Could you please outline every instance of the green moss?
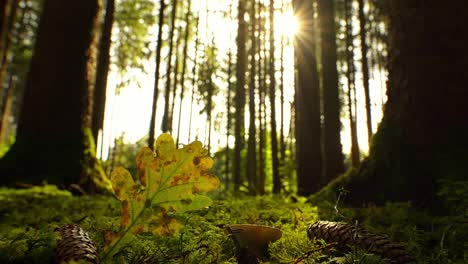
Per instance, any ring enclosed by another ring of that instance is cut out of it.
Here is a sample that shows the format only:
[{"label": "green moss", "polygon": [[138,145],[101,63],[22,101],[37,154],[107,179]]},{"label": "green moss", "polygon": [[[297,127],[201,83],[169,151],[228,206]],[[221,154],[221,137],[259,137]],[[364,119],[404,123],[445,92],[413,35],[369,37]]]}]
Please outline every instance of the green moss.
[{"label": "green moss", "polygon": [[82,167],[83,172],[78,184],[85,187],[85,189],[100,192],[113,193],[112,185],[109,179],[106,175],[103,168],[101,163],[96,157],[95,152],[96,148],[91,128],[83,128],[84,138],[84,150],[82,163]]},{"label": "green moss", "polygon": [[[393,203],[382,207],[372,206],[358,209],[339,206],[339,215],[331,206],[327,208],[326,203],[316,204],[304,199],[290,199],[290,197],[269,196],[257,197],[246,196],[236,197],[224,196],[223,199],[216,199],[213,205],[209,208],[193,212],[175,215],[184,223],[184,229],[172,236],[155,236],[151,234],[141,234],[114,258],[112,263],[137,263],[144,259],[157,263],[236,263],[234,243],[224,234],[224,227],[236,223],[245,223],[260,224],[278,227],[283,231],[283,237],[270,246],[271,263],[291,263],[301,258],[310,263],[377,263],[378,257],[358,250],[346,252],[340,251],[319,241],[309,241],[306,237],[306,230],[309,224],[319,219],[326,220],[337,220],[362,224],[370,231],[385,235],[404,244],[417,259],[417,263],[465,263],[467,248],[462,242],[468,234],[460,216],[433,217],[417,210],[409,203]],[[110,196],[84,196],[76,197],[51,185],[19,190],[0,188],[0,263],[52,263],[54,256],[54,252],[58,236],[54,230],[63,224],[76,223],[88,231],[97,244],[100,250],[103,246],[103,233],[107,230],[116,230],[120,223],[119,217],[120,203]],[[367,255],[365,262],[354,262]],[[331,199],[330,204],[335,205]]]}]

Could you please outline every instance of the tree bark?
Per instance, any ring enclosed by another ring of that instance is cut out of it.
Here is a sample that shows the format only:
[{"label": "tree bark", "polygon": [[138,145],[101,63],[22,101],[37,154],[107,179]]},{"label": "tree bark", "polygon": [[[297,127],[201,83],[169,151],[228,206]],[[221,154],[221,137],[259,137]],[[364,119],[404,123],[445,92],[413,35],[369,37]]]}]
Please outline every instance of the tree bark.
[{"label": "tree bark", "polygon": [[337,50],[335,28],[334,6],[333,1],[327,0],[318,0],[317,4],[320,25],[321,47],[322,80],[324,120],[324,131],[323,135],[324,153],[325,175],[322,185],[326,184],[344,171],[343,157],[340,133],[341,128],[340,115],[340,107],[338,81],[337,65]]},{"label": "tree bark", "polygon": [[294,11],[299,21],[303,21],[300,29],[295,40],[295,51],[297,74],[297,78],[295,98],[295,122],[296,144],[296,153],[298,194],[306,196],[311,194],[319,189],[322,176],[321,124],[320,97],[320,93],[319,78],[317,70],[316,52],[316,35],[314,21],[314,7],[312,1],[300,0],[295,0],[293,4]]},{"label": "tree bark", "polygon": [[21,114],[18,123],[16,142],[0,162],[0,169],[3,183],[23,181],[35,183],[47,182],[62,185],[79,184],[83,190],[95,191],[101,188],[111,189],[110,184],[94,154],[94,142],[91,130],[91,113],[97,45],[97,26],[102,7],[101,1],[95,0],[73,1],[47,0],[45,4],[26,86]]}]

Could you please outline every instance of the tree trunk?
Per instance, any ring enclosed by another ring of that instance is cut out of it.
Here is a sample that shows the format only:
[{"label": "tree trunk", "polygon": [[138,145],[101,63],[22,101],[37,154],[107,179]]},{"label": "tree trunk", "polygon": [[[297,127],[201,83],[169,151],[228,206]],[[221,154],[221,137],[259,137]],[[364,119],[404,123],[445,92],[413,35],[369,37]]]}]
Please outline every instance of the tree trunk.
[{"label": "tree trunk", "polygon": [[314,21],[314,7],[312,2],[304,0],[297,0],[293,2],[294,11],[299,21],[305,21],[299,31],[295,41],[295,51],[297,74],[297,78],[295,98],[295,121],[296,143],[296,153],[298,194],[306,196],[311,194],[318,190],[322,175],[321,127],[320,94],[319,78],[317,70],[316,52],[316,35]]},{"label": "tree trunk", "polygon": [[236,41],[237,47],[236,81],[235,108],[236,106],[235,119],[235,144],[234,167],[234,191],[238,191],[241,184],[241,173],[242,169],[241,152],[244,146],[244,118],[245,96],[245,82],[246,60],[246,47],[245,43],[246,39],[246,24],[244,19],[245,9],[245,0],[239,0],[238,5],[238,33]]},{"label": "tree trunk", "polygon": [[[231,128],[231,98],[232,80],[231,82],[232,74],[232,53],[230,49],[228,52],[228,58],[227,81],[227,86],[228,84],[226,95],[227,96],[226,113],[227,120],[226,125],[226,142],[225,165],[225,186],[226,190],[229,190],[230,182],[230,151],[229,140]],[[231,14],[231,5],[230,8],[230,13],[228,14]]]},{"label": "tree trunk", "polygon": [[[285,37],[281,35],[280,46],[280,160],[282,165],[284,165],[286,157],[286,149],[284,131],[284,76],[284,55]],[[284,11],[284,1],[281,2],[282,5],[281,9],[283,13]],[[285,175],[280,175],[283,176]]]},{"label": "tree trunk", "polygon": [[276,84],[275,75],[276,71],[275,64],[275,50],[274,27],[274,0],[270,0],[269,14],[270,24],[270,39],[269,37],[270,45],[270,67],[269,71],[270,81],[269,94],[271,111],[270,115],[271,119],[271,137],[272,159],[273,181],[273,193],[280,193],[282,186],[282,184],[279,173],[278,145],[277,140],[276,112],[276,98],[275,94],[276,90]]},{"label": "tree trunk", "polygon": [[171,24],[171,28],[169,38],[169,48],[168,59],[166,69],[166,77],[165,98],[165,102],[163,118],[162,123],[162,132],[171,132],[170,112],[169,114],[170,96],[171,79],[172,67],[172,58],[174,45],[173,44],[175,28],[175,21],[177,14],[177,5],[179,1],[175,0],[172,1]]},{"label": "tree trunk", "polygon": [[344,171],[342,148],[340,134],[341,127],[340,116],[340,107],[338,81],[337,65],[337,49],[335,32],[334,11],[334,6],[333,1],[327,0],[318,0],[318,11],[321,35],[321,54],[323,93],[324,127],[323,139],[324,149],[325,178],[321,185],[326,184]]},{"label": "tree trunk", "polygon": [[1,0],[0,3],[0,58],[3,58],[6,51],[8,49],[6,43],[7,45],[8,34],[9,36],[11,26],[10,19],[12,14],[17,13],[15,12],[11,12],[12,8],[12,6],[17,5],[19,1],[17,0]]},{"label": "tree trunk", "polygon": [[[468,88],[466,90],[468,61],[467,40],[459,37],[468,35],[467,20],[464,10],[468,10],[468,2],[461,0],[453,0],[450,4],[440,1],[429,4],[423,0],[395,0],[389,2],[389,79],[384,117],[373,139],[369,157],[361,166],[358,172],[347,180],[346,188],[351,191],[347,198],[350,203],[359,205],[369,202],[379,204],[390,201],[412,201],[415,206],[431,207],[434,211],[441,208],[436,198],[437,182],[442,179],[466,180],[468,149],[468,129],[466,101],[468,100]],[[336,188],[343,183],[335,183]]]},{"label": "tree trunk", "polygon": [[178,122],[177,129],[176,146],[180,145],[179,144],[180,127],[182,114],[182,104],[184,96],[185,78],[186,65],[187,61],[188,51],[188,40],[190,29],[189,24],[190,20],[191,8],[191,1],[189,1],[185,20],[186,28],[184,36],[183,56],[182,67],[181,78],[180,82],[181,86],[180,99],[179,109]]},{"label": "tree trunk", "polygon": [[[259,100],[258,111],[259,127],[258,131],[259,135],[258,166],[258,178],[259,176],[258,184],[256,192],[260,195],[265,194],[265,190],[266,168],[265,164],[266,134],[265,135],[266,119],[265,110],[266,106],[265,102],[266,86],[266,44],[264,40],[259,43],[259,55],[257,63],[258,73],[258,85]],[[259,36],[265,36],[266,31],[265,30],[264,6],[263,3],[259,2],[258,11],[258,16]]]},{"label": "tree trunk", "polygon": [[72,1],[48,0],[45,3],[26,86],[21,114],[18,123],[16,142],[1,161],[0,166],[3,183],[24,181],[36,183],[40,183],[45,180],[49,183],[62,185],[79,184],[83,190],[94,191],[103,187],[110,190],[110,183],[94,154],[94,142],[91,130],[91,113],[97,45],[97,29],[101,8],[101,2],[96,0]]},{"label": "tree trunk", "polygon": [[110,53],[111,41],[112,27],[114,19],[115,4],[115,0],[106,0],[106,11],[99,44],[98,59],[94,92],[92,127],[92,131],[95,142],[97,145],[99,131],[103,129],[104,118],[106,98],[107,82],[110,60]]},{"label": "tree trunk", "polygon": [[172,133],[173,128],[175,103],[176,101],[177,93],[177,89],[179,82],[179,68],[181,55],[180,52],[180,47],[182,39],[182,27],[179,26],[177,32],[178,30],[177,42],[176,40],[175,51],[175,56],[176,58],[174,64],[174,71],[173,69],[174,77],[172,89],[172,94],[170,100],[170,104],[171,104],[168,117],[169,127],[169,131]]},{"label": "tree trunk", "polygon": [[198,56],[199,36],[199,13],[196,19],[196,29],[195,34],[196,38],[195,43],[195,48],[192,71],[192,84],[191,86],[192,90],[191,97],[189,122],[188,133],[188,141],[186,142],[191,142],[192,119],[193,113],[193,105],[195,97],[195,88],[197,85],[197,64]]},{"label": "tree trunk", "polygon": [[158,36],[156,48],[155,63],[156,63],[155,68],[155,72],[154,76],[155,78],[154,82],[153,99],[151,111],[150,125],[149,130],[148,145],[152,150],[154,146],[156,119],[156,110],[159,92],[159,81],[160,63],[161,59],[162,39],[162,29],[164,22],[164,10],[166,6],[164,0],[161,0],[160,3],[159,15],[158,28]]},{"label": "tree trunk", "polygon": [[5,4],[5,8],[4,12],[8,12],[4,16],[3,21],[0,21],[4,24],[0,24],[1,29],[0,40],[0,99],[3,94],[7,94],[3,91],[4,89],[5,77],[6,77],[9,64],[10,61],[8,57],[11,43],[12,41],[12,31],[13,27],[16,17],[19,4],[19,0],[12,0],[8,2],[10,3]]},{"label": "tree trunk", "polygon": [[[347,67],[346,74],[348,82],[347,85],[348,91],[347,95],[348,103],[348,112],[350,125],[351,147],[351,158],[352,166],[356,168],[359,166],[360,160],[360,153],[357,132],[357,111],[353,111],[353,104],[356,109],[355,77],[354,52],[352,25],[352,4],[349,0],[345,0],[345,7],[346,38],[346,61]],[[353,102],[353,97],[354,99],[354,105]]]},{"label": "tree trunk", "polygon": [[256,146],[256,127],[255,122],[256,118],[255,99],[255,87],[256,85],[255,78],[257,74],[256,69],[256,58],[255,60],[256,52],[256,29],[257,25],[255,7],[256,1],[251,1],[250,14],[251,21],[250,36],[251,41],[250,54],[250,73],[249,80],[250,78],[249,91],[249,124],[247,164],[247,176],[249,183],[249,189],[252,194],[255,194],[256,190],[257,181]]},{"label": "tree trunk", "polygon": [[4,144],[8,145],[9,141],[9,137],[11,125],[10,118],[11,112],[12,96],[13,92],[12,92],[14,84],[14,79],[12,75],[10,75],[9,79],[7,87],[6,85],[6,89],[3,99],[2,97],[0,124],[0,148],[3,148]]},{"label": "tree trunk", "polygon": [[366,114],[367,120],[367,125],[368,141],[370,144],[373,131],[372,126],[371,107],[371,103],[369,85],[369,76],[368,55],[368,48],[366,35],[366,19],[364,11],[364,0],[358,0],[358,4],[359,6],[358,10],[359,14],[360,30],[361,54],[361,62],[363,79],[363,83],[365,99]]}]

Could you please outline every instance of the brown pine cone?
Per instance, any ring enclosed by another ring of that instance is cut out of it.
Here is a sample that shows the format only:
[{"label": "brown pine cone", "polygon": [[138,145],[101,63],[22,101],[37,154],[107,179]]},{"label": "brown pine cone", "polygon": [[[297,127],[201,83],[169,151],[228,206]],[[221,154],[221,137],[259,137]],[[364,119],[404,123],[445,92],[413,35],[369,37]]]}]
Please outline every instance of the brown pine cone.
[{"label": "brown pine cone", "polygon": [[342,248],[355,246],[389,259],[390,259],[392,263],[402,264],[414,262],[414,260],[405,250],[403,246],[388,239],[382,236],[369,233],[361,229],[349,224],[340,222],[318,221],[309,226],[307,233],[309,239],[315,238],[322,239],[329,243],[333,242],[338,243],[338,246]]},{"label": "brown pine cone", "polygon": [[89,234],[77,225],[72,224],[68,224],[61,227],[56,230],[60,233],[61,238],[58,243],[56,251],[56,263],[67,263],[73,260],[75,261],[82,260],[95,264],[99,264],[99,255],[96,248],[94,241],[90,238]]}]

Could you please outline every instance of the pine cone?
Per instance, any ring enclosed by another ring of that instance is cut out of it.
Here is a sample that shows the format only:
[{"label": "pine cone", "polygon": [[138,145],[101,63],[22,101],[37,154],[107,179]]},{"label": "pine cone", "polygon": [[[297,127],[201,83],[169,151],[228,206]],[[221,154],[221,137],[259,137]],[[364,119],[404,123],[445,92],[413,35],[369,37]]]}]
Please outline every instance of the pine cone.
[{"label": "pine cone", "polygon": [[349,224],[337,222],[321,221],[317,221],[309,226],[307,233],[309,239],[316,238],[322,239],[329,243],[335,242],[338,243],[339,247],[350,247],[355,246],[389,259],[390,259],[392,263],[396,263],[401,264],[413,262],[414,260],[405,250],[403,246],[388,239],[382,236],[369,233],[361,229]]},{"label": "pine cone", "polygon": [[97,264],[99,263],[99,256],[94,241],[90,238],[89,234],[77,225],[72,224],[68,224],[61,227],[56,230],[60,233],[61,238],[58,243],[56,251],[56,263],[67,263],[72,260],[78,261],[79,260],[84,260],[90,263]]}]

